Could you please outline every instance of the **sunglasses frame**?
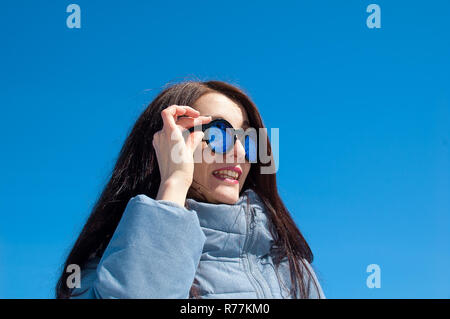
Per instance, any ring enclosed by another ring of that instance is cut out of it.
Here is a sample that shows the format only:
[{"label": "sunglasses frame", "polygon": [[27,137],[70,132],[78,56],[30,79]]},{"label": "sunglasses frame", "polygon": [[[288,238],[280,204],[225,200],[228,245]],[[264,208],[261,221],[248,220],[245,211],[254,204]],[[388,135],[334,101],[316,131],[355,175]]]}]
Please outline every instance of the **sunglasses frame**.
[{"label": "sunglasses frame", "polygon": [[[222,118],[217,118],[219,119],[215,119],[208,123],[195,126],[188,128],[189,133],[194,131],[196,127],[200,127],[201,125],[201,130],[204,132],[208,129],[213,126],[217,123],[220,122],[224,124],[227,128],[232,130],[233,135],[234,139],[232,146],[225,152],[217,151],[213,150],[212,146],[210,144],[209,139],[202,139],[202,141],[206,141],[207,144],[213,152],[220,154],[225,154],[227,153],[234,148],[238,135],[240,140],[243,144],[245,149],[245,140],[243,141],[241,140],[242,136],[246,136],[244,134],[234,134],[244,129],[236,129],[226,120]],[[247,152],[245,152],[245,158],[249,161],[250,161],[248,157]],[[258,145],[258,134],[256,134],[256,145]],[[256,163],[258,160],[258,154],[256,154],[256,161],[250,163]],[[226,134],[228,134],[227,132],[226,130]]]}]

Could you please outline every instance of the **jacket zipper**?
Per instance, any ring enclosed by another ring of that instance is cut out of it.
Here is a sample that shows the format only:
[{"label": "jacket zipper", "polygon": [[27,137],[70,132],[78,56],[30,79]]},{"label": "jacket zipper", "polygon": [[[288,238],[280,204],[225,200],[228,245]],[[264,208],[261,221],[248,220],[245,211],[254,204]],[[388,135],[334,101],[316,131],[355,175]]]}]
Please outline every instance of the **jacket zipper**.
[{"label": "jacket zipper", "polygon": [[250,214],[248,213],[249,209],[249,204],[247,201],[246,214],[246,221],[247,235],[245,239],[243,251],[243,260],[247,267],[248,271],[246,273],[252,285],[255,289],[257,297],[258,298],[262,297],[266,297],[262,283],[260,283],[252,269],[253,268],[250,259],[248,252],[249,247],[251,247],[253,243],[254,228],[256,227],[254,207],[250,207]]}]

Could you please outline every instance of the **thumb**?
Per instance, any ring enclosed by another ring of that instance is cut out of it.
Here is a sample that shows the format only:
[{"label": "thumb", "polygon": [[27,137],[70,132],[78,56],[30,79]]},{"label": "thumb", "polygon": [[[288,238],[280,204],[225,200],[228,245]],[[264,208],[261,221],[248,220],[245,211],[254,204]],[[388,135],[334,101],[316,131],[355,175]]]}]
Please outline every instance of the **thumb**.
[{"label": "thumb", "polygon": [[192,142],[192,151],[194,151],[198,146],[201,142],[204,136],[204,132],[200,131],[199,132],[195,132],[193,133]]}]

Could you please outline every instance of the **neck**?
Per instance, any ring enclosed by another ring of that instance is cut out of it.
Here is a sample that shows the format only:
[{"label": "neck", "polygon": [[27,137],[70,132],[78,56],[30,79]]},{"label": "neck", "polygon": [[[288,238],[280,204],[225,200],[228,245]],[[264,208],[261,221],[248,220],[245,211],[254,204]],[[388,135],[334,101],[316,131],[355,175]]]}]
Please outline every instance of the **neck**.
[{"label": "neck", "polygon": [[256,247],[248,247],[250,253],[259,254],[263,255],[269,252],[273,239],[270,232],[269,219],[267,216],[267,210],[260,197],[251,189],[244,190],[235,204],[217,204],[199,201],[191,198],[186,199],[187,209],[195,211],[199,219],[200,225],[207,238],[204,248],[204,253],[226,256],[239,255],[246,248],[244,244],[249,239],[258,241],[258,245],[253,245]]}]

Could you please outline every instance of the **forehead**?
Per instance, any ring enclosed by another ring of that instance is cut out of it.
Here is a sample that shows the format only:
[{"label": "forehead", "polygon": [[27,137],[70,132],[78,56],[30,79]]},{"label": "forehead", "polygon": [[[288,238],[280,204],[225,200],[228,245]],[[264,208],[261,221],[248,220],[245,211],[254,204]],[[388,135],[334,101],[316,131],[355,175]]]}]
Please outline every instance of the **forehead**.
[{"label": "forehead", "polygon": [[232,124],[234,128],[243,128],[249,126],[249,120],[246,112],[244,108],[233,101],[224,95],[217,93],[207,93],[201,97],[196,101],[192,107],[199,111],[201,115],[211,115],[213,119],[218,118],[222,118],[226,120]]}]

